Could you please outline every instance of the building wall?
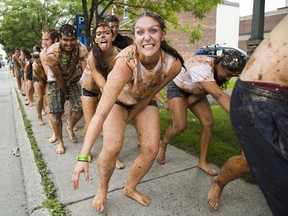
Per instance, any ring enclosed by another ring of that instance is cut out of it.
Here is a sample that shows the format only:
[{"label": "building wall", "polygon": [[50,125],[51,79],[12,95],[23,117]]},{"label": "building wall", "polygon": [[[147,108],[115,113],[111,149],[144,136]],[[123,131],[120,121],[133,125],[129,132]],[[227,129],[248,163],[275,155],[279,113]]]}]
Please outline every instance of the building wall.
[{"label": "building wall", "polygon": [[[264,38],[270,32],[271,32],[274,27],[287,15],[288,15],[288,7],[283,7],[285,8],[279,8],[278,10],[265,13],[264,28]],[[249,40],[251,33],[252,19],[252,15],[248,16],[246,16],[240,17],[239,28],[239,40],[238,47],[243,50],[247,52],[247,41]]]}]

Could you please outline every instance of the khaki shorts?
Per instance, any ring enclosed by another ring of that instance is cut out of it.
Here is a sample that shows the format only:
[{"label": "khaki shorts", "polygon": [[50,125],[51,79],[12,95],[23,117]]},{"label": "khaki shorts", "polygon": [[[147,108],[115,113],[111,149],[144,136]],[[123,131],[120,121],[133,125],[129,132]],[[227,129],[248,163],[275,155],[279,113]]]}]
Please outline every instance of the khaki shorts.
[{"label": "khaki shorts", "polygon": [[[67,99],[65,98],[63,93],[58,86],[56,82],[48,82],[48,89],[49,105],[50,113],[53,114],[60,113],[64,113],[64,106],[65,102]],[[71,104],[72,110],[76,112],[82,112],[81,94],[80,87],[78,83],[79,82],[66,82],[66,87],[68,92],[69,100]]]}]

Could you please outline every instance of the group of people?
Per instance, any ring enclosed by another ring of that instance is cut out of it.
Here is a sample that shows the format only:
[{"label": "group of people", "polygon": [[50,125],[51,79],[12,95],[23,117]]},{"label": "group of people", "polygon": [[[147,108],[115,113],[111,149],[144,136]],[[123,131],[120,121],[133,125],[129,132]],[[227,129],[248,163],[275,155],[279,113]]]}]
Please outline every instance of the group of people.
[{"label": "group of people", "polygon": [[[208,195],[208,202],[211,208],[217,209],[223,188],[231,181],[251,171],[262,191],[274,215],[283,215],[288,212],[287,203],[287,187],[283,184],[288,181],[287,144],[287,86],[287,55],[282,47],[288,45],[285,30],[288,20],[287,16],[261,44],[245,68],[245,61],[238,51],[224,51],[220,57],[194,56],[185,62],[179,53],[165,41],[166,35],[164,20],[157,13],[146,12],[137,17],[132,26],[133,40],[119,34],[119,20],[114,16],[109,16],[93,29],[93,47],[89,53],[84,45],[77,41],[75,27],[68,24],[61,26],[58,37],[52,37],[51,33],[43,31],[40,61],[34,56],[33,71],[39,83],[39,96],[38,121],[39,125],[43,125],[43,120],[39,115],[44,108],[49,115],[49,123],[54,131],[49,141],[58,143],[56,153],[64,155],[65,151],[62,134],[62,115],[68,100],[70,112],[69,111],[67,131],[72,142],[78,142],[73,129],[84,113],[83,144],[72,177],[73,188],[78,190],[80,173],[84,172],[85,180],[89,179],[88,166],[92,159],[90,152],[98,136],[103,132],[103,145],[97,161],[98,177],[98,190],[92,204],[97,211],[103,212],[105,208],[110,179],[116,167],[123,168],[124,164],[117,160],[123,145],[126,123],[132,123],[136,128],[140,150],[131,168],[129,177],[124,188],[124,194],[144,206],[148,206],[151,201],[149,197],[136,189],[138,184],[151,168],[155,160],[160,164],[165,164],[167,143],[184,130],[186,126],[187,108],[194,113],[201,123],[199,168],[214,177]],[[230,112],[234,129],[241,142],[244,151],[242,155],[228,160],[219,174],[206,163],[208,148],[212,138],[213,117],[206,95],[211,94],[226,112]],[[160,139],[160,120],[158,106],[159,102],[170,111],[173,123]],[[236,84],[232,99],[221,89],[222,85],[234,76],[242,73]],[[167,92],[167,100],[159,93],[164,87]],[[48,92],[48,101],[43,103],[43,92]],[[263,163],[264,159],[273,156],[273,162]],[[49,43],[44,46],[46,38]],[[268,133],[261,130],[270,130]]]}]

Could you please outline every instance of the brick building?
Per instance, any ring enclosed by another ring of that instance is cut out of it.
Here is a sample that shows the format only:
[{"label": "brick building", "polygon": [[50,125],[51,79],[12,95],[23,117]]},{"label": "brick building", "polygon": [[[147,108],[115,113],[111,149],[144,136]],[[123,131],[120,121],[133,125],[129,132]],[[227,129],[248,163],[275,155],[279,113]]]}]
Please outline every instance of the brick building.
[{"label": "brick building", "polygon": [[[279,8],[275,11],[267,12],[265,13],[264,28],[264,36],[262,37],[266,38],[264,37],[287,15],[288,15],[288,7],[286,6],[287,7]],[[249,40],[251,32],[252,19],[252,15],[248,15],[250,16],[246,16],[240,17],[239,28],[239,42],[238,47],[243,50],[247,52],[247,41]]]}]

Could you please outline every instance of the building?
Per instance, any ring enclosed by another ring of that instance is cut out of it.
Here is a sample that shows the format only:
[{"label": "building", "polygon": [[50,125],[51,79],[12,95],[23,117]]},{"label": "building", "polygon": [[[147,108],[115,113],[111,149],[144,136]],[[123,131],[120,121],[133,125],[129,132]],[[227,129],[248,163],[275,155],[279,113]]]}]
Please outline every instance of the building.
[{"label": "building", "polygon": [[[264,33],[263,37],[265,38],[266,35],[287,15],[288,15],[288,0],[286,0],[286,6],[281,8],[279,8],[275,11],[267,12],[265,13],[264,22]],[[247,43],[250,38],[251,33],[252,19],[252,15],[248,16],[246,16],[240,17],[239,28],[239,42],[238,46],[241,50],[247,51]]]}]

